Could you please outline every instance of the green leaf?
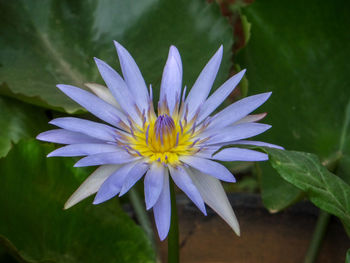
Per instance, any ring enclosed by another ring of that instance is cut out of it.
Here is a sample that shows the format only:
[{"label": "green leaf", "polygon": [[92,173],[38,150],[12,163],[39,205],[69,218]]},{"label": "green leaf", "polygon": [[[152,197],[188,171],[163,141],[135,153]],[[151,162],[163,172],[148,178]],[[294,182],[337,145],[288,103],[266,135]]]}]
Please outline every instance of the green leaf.
[{"label": "green leaf", "polygon": [[13,99],[0,96],[0,110],[1,114],[0,121],[0,158],[5,156],[9,151],[14,143],[16,143],[21,139],[29,138],[34,137],[41,131],[48,127],[47,122],[48,119],[45,114],[44,110],[22,102]]},{"label": "green leaf", "polygon": [[[316,153],[323,159],[327,158],[339,149],[342,142],[344,149],[350,149],[349,130],[345,128],[344,139],[341,143],[340,138],[346,122],[344,122],[346,107],[349,103],[350,95],[350,65],[348,61],[350,54],[350,34],[346,34],[350,26],[350,17],[347,12],[350,8],[350,2],[341,0],[309,1],[298,0],[294,1],[260,0],[242,10],[251,25],[251,36],[248,45],[236,56],[235,61],[247,70],[247,77],[249,81],[249,90],[251,94],[269,91],[274,92],[269,100],[260,110],[268,112],[267,122],[272,124],[272,129],[260,137],[263,140],[272,142],[290,149]],[[276,194],[269,193],[270,189],[262,189],[264,199],[272,202],[285,192],[283,190]],[[276,175],[263,172],[263,180],[272,181]],[[286,206],[293,202],[293,199],[286,200]],[[284,189],[288,187],[282,183],[278,188]]]},{"label": "green leaf", "polygon": [[345,263],[350,263],[350,249],[348,249],[346,254],[346,258]]},{"label": "green leaf", "polygon": [[1,89],[2,93],[10,94],[35,104],[56,109],[63,109],[71,114],[81,108],[56,89],[55,85],[59,83],[81,86],[87,82],[102,82],[92,58],[95,56],[108,62],[117,69],[117,55],[112,41],[116,40],[125,46],[134,57],[144,75],[147,84],[152,84],[156,91],[159,86],[163,68],[170,44],[177,46],[183,58],[184,70],[184,84],[190,87],[208,60],[223,43],[224,47],[224,57],[218,80],[221,84],[227,76],[231,63],[232,29],[226,19],[222,17],[219,8],[216,3],[209,4],[201,0],[188,1],[184,0],[138,0],[134,1],[114,0],[100,1],[96,0],[86,1],[53,0],[39,1],[15,0],[17,1],[1,1],[0,9],[0,82],[7,83]]},{"label": "green leaf", "polygon": [[291,184],[287,182],[273,169],[269,163],[261,163],[260,165],[264,173],[260,177],[260,184],[262,200],[265,207],[272,213],[274,213],[284,209],[293,204],[301,199],[305,195],[300,190]]},{"label": "green leaf", "polygon": [[316,155],[309,153],[274,149],[270,148],[263,148],[269,155],[271,164],[285,180],[306,193],[311,202],[320,208],[340,218],[347,229],[350,225],[350,186],[337,176],[328,171],[321,163]]},{"label": "green leaf", "polygon": [[[90,199],[68,210],[63,210],[63,205],[66,200],[78,186],[83,178],[87,176],[87,170],[72,168],[73,161],[69,159],[58,158],[46,159],[46,154],[54,149],[53,145],[44,144],[34,141],[22,141],[12,148],[7,157],[0,160],[0,183],[2,187],[0,194],[0,210],[2,214],[0,224],[0,242],[26,262],[38,262],[44,261],[68,263],[77,262],[155,262],[155,255],[144,233],[121,209],[115,199],[101,205],[93,206]],[[15,249],[11,249],[12,244]]]}]

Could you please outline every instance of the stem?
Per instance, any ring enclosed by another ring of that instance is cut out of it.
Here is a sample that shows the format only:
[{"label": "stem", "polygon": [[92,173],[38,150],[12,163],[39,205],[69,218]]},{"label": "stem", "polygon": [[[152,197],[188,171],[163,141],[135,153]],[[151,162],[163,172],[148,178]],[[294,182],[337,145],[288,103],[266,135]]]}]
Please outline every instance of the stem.
[{"label": "stem", "polygon": [[147,236],[151,242],[153,248],[156,250],[156,244],[153,231],[152,226],[142,201],[139,195],[136,190],[137,189],[131,188],[129,192],[129,195],[130,201],[135,211],[136,215],[137,218],[141,226],[145,232]]},{"label": "stem", "polygon": [[176,198],[174,186],[172,179],[170,179],[170,184],[171,206],[171,223],[169,232],[168,237],[168,263],[178,263],[179,261],[179,236],[178,223],[178,219],[176,203]]},{"label": "stem", "polygon": [[315,229],[308,249],[304,260],[304,263],[311,263],[315,262],[316,259],[325,234],[327,229],[328,224],[331,216],[330,214],[321,210],[320,210]]}]

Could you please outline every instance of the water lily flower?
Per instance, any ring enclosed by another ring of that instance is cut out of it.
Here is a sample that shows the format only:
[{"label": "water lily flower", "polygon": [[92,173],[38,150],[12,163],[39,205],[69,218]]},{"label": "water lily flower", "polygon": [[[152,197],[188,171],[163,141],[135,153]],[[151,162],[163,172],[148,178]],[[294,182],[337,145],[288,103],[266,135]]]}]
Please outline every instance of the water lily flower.
[{"label": "water lily flower", "polygon": [[[123,77],[102,60],[95,58],[95,62],[102,77],[108,88],[97,84],[86,84],[94,93],[69,85],[56,85],[60,90],[105,123],[100,123],[75,117],[57,118],[49,122],[59,128],[38,134],[37,139],[66,145],[52,152],[47,156],[85,156],[76,163],[75,167],[92,166],[99,166],[82,184],[73,194],[65,204],[66,210],[87,197],[96,193],[94,204],[102,203],[117,195],[122,196],[139,180],[144,176],[144,188],[146,208],[153,209],[155,221],[160,239],[165,239],[170,228],[171,209],[169,183],[169,174],[175,183],[206,216],[205,202],[239,235],[239,225],[220,181],[235,182],[235,178],[227,168],[216,161],[263,161],[269,159],[265,153],[238,147],[242,145],[277,146],[262,142],[245,140],[269,129],[270,125],[257,123],[265,114],[248,115],[269,98],[270,92],[247,97],[210,116],[234,89],[243,77],[245,69],[229,79],[209,96],[210,91],[220,66],[223,50],[222,45],[203,69],[190,91],[186,95],[186,87],[182,90],[182,64],[180,54],[175,46],[171,46],[161,80],[160,96],[156,111],[154,107],[152,87],[148,89],[136,62],[124,47],[115,42]],[[229,148],[220,149],[229,144]]]}]

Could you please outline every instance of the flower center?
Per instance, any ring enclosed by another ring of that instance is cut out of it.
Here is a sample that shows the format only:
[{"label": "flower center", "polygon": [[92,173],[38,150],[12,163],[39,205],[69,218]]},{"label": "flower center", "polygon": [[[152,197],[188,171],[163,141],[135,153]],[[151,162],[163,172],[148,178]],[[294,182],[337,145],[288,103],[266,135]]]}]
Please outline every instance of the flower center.
[{"label": "flower center", "polygon": [[150,142],[155,151],[162,153],[166,152],[177,146],[179,138],[179,133],[176,132],[176,129],[174,121],[171,117],[166,114],[164,114],[159,116],[156,120],[154,124],[153,135],[149,136]]}]

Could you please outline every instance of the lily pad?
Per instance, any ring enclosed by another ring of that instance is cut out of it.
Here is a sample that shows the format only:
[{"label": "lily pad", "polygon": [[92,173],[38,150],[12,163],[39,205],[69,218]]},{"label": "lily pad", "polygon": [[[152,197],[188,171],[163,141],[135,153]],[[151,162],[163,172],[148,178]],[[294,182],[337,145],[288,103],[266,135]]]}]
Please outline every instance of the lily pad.
[{"label": "lily pad", "polygon": [[[251,24],[251,36],[248,44],[236,57],[236,61],[243,67],[247,67],[247,77],[249,81],[249,90],[251,94],[269,91],[273,92],[269,101],[261,109],[268,112],[267,122],[273,124],[273,129],[261,136],[261,140],[269,141],[290,149],[316,153],[323,159],[327,159],[342,148],[344,152],[349,151],[350,137],[349,130],[345,127],[346,107],[349,103],[350,95],[350,65],[348,61],[350,54],[350,17],[347,12],[350,8],[350,2],[341,0],[307,1],[300,0],[284,2],[276,0],[265,1],[261,0],[242,10]],[[276,175],[266,171],[262,177],[262,195],[265,204],[278,205],[272,203],[284,194],[290,187],[282,181],[278,186],[269,184]],[[281,207],[289,206],[295,199],[297,194],[291,198],[285,200]]]},{"label": "lily pad", "polygon": [[48,127],[47,121],[48,119],[43,109],[39,108],[17,100],[0,96],[0,110],[1,114],[0,121],[0,158],[5,156],[9,151],[14,143],[16,143],[21,139],[27,139],[36,136],[40,132]]},{"label": "lily pad", "polygon": [[63,204],[70,195],[78,186],[81,180],[88,175],[87,170],[73,168],[73,160],[57,159],[46,159],[46,154],[54,149],[53,145],[44,144],[34,141],[22,141],[15,145],[6,158],[0,159],[0,181],[2,188],[0,195],[1,220],[0,225],[0,244],[16,257],[21,259],[21,262],[95,262],[155,262],[155,255],[145,234],[122,210],[117,201],[95,206],[91,205],[92,199],[87,200],[68,210],[63,210]]},{"label": "lily pad", "polygon": [[101,1],[95,0],[89,1],[49,0],[44,1],[20,0],[16,1],[0,1],[0,83],[6,83],[8,88],[3,85],[1,92],[41,106],[62,110],[71,113],[81,108],[54,87],[59,83],[81,86],[86,82],[102,82],[93,60],[94,56],[104,60],[117,68],[117,55],[112,41],[116,40],[126,47],[134,57],[144,75],[147,84],[153,84],[156,92],[159,85],[169,46],[172,44],[178,47],[183,59],[184,69],[184,83],[190,87],[208,60],[223,43],[224,47],[224,60],[217,80],[221,83],[227,78],[231,62],[231,47],[233,43],[232,29],[226,19],[221,16],[219,8],[215,2],[210,4],[200,0],[187,1],[183,0],[139,0],[133,1],[113,0]]}]

